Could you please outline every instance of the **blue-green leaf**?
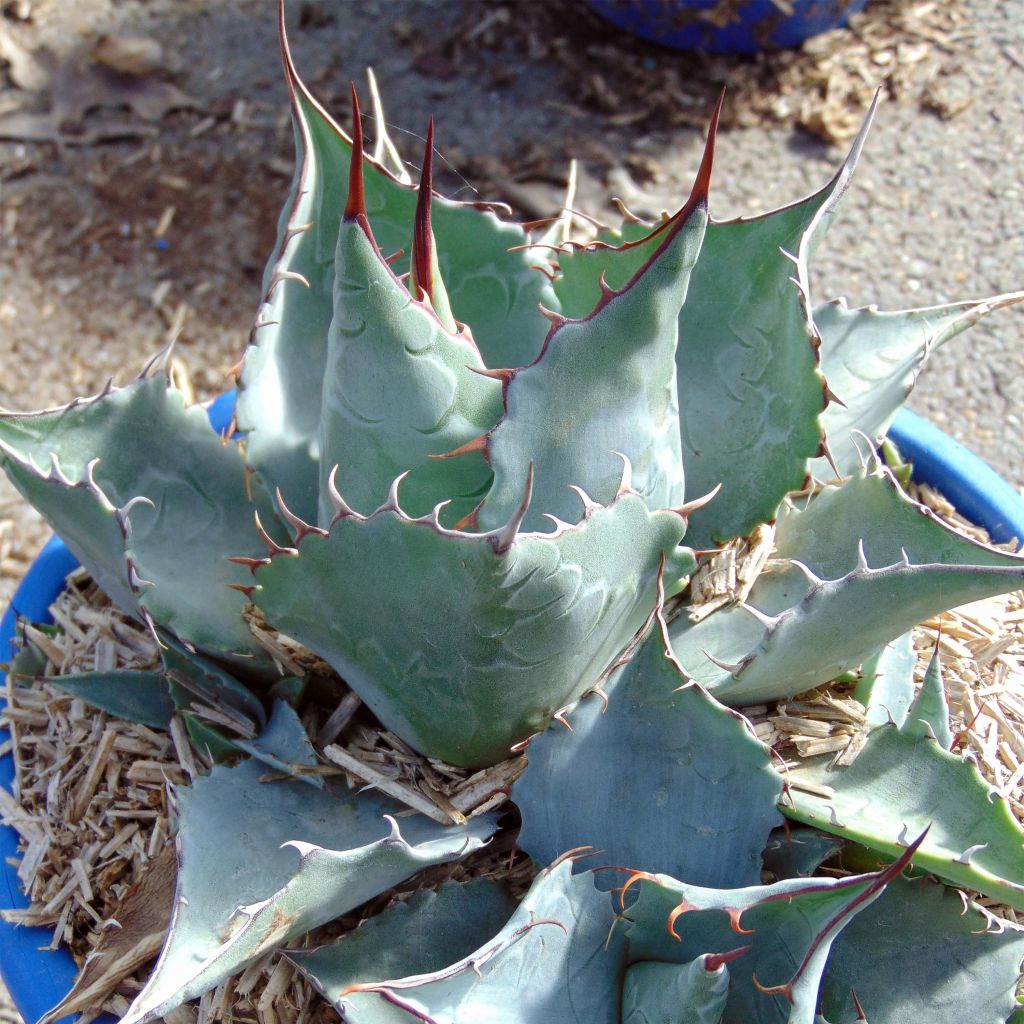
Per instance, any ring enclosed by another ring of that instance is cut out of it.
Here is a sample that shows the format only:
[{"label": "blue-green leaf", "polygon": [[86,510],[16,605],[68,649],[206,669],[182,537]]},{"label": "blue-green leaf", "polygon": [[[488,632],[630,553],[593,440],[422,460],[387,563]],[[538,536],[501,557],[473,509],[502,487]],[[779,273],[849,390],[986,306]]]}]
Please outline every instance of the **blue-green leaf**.
[{"label": "blue-green leaf", "polygon": [[929,510],[907,498],[888,471],[881,467],[824,489],[801,510],[787,509],[778,522],[775,557],[758,579],[745,603],[720,609],[696,624],[681,615],[671,626],[672,647],[684,670],[728,704],[756,703],[804,692],[859,666],[883,645],[932,615],[957,605],[1017,589],[1024,583],[1024,558],[978,543],[944,525]]},{"label": "blue-green leaf", "polygon": [[899,857],[911,837],[930,828],[914,857],[915,865],[959,885],[979,891],[1019,909],[1024,909],[1024,834],[1004,798],[994,793],[974,765],[943,749],[931,735],[913,735],[891,724],[875,727],[852,764],[831,766],[832,757],[809,758],[790,769],[788,796],[779,806],[788,817],[866,846],[888,857]]},{"label": "blue-green leaf", "polygon": [[908,735],[931,735],[937,740],[941,748],[945,750],[951,749],[953,742],[953,736],[950,726],[949,709],[942,677],[939,654],[937,647],[927,667],[921,688],[908,711],[906,720],[901,730]]},{"label": "blue-green leaf", "polygon": [[876,900],[904,865],[905,859],[877,873],[833,879],[792,879],[770,885],[719,891],[688,885],[668,877],[639,872],[628,881],[623,897],[638,887],[639,899],[625,909],[625,916],[631,923],[627,933],[630,961],[690,962],[705,953],[728,954],[746,947],[730,967],[730,990],[721,1024],[813,1024],[820,980],[834,940],[853,918]]},{"label": "blue-green leaf", "polygon": [[[1024,300],[1024,291],[985,300],[894,312],[883,312],[874,307],[848,309],[843,299],[817,306],[813,316],[821,336],[821,368],[831,391],[843,402],[828,405],[822,420],[832,458],[842,475],[854,473],[860,461],[856,431],[875,441],[882,437],[913,388],[924,363],[937,348],[993,311]],[[832,469],[823,457],[813,463],[812,471],[819,479],[831,478]]]},{"label": "blue-green leaf", "polygon": [[241,614],[246,597],[229,587],[248,583],[246,570],[228,561],[228,556],[261,557],[267,550],[253,519],[257,511],[270,534],[286,538],[273,514],[269,499],[259,484],[247,489],[245,466],[236,444],[225,441],[211,429],[204,409],[185,406],[183,395],[155,376],[54,411],[0,415],[0,459],[14,481],[39,508],[97,582],[127,613],[149,616],[182,639],[207,652],[249,664],[266,656],[253,641]]},{"label": "blue-green leaf", "polygon": [[567,719],[571,732],[558,722],[528,744],[528,767],[512,790],[524,820],[518,843],[537,863],[548,863],[566,850],[589,845],[597,852],[591,864],[638,866],[707,887],[734,887],[755,884],[760,880],[761,852],[779,817],[775,806],[784,782],[772,766],[769,750],[754,736],[744,718],[720,705],[699,686],[687,682],[665,650],[661,629],[655,629],[631,661],[607,684],[607,710],[597,697],[588,698]]},{"label": "blue-green leaf", "polygon": [[[263,277],[264,295],[242,368],[237,412],[239,427],[247,433],[247,460],[272,489],[279,486],[290,509],[308,523],[317,520],[320,398],[327,360],[328,331],[334,311],[335,250],[348,187],[352,142],[311,94],[294,69],[282,31],[286,77],[290,91],[297,157],[291,193],[280,217],[276,247]],[[537,356],[547,325],[537,305],[558,305],[546,275],[531,266],[539,260],[523,248],[529,239],[520,226],[500,221],[491,210],[437,198],[432,216],[441,267],[454,317],[468,324],[488,366],[518,366]],[[409,248],[417,193],[369,158],[364,164],[366,203],[372,230],[385,255]],[[408,267],[408,258],[392,263],[399,275]]]},{"label": "blue-green leaf", "polygon": [[834,1024],[856,1024],[860,1019],[850,993],[855,991],[870,1024],[1002,1024],[1013,1009],[1024,948],[1024,930],[1006,922],[999,922],[957,893],[926,878],[893,880],[883,897],[851,922],[834,944],[820,993],[824,1012]]},{"label": "blue-green leaf", "polygon": [[722,958],[706,955],[686,964],[677,964],[646,962],[636,963],[628,968],[623,989],[621,1024],[719,1024],[728,998],[729,971]]},{"label": "blue-green leaf", "polygon": [[653,251],[626,284],[616,290],[606,283],[596,307],[579,319],[555,318],[538,360],[513,372],[504,388],[505,414],[486,438],[486,456],[494,471],[494,483],[479,513],[480,526],[491,530],[507,520],[519,501],[523,481],[531,464],[536,476],[534,509],[526,516],[527,529],[540,529],[546,516],[573,523],[581,517],[580,505],[570,488],[577,486],[601,504],[611,501],[620,489],[625,457],[630,484],[653,509],[682,505],[684,494],[675,363],[679,313],[705,232],[714,135],[712,130],[699,174],[688,202],[652,234]]},{"label": "blue-green leaf", "polygon": [[[267,729],[263,735],[252,740],[235,739],[235,746],[257,760],[276,770],[320,789],[324,789],[324,781],[320,775],[308,770],[318,764],[314,748],[295,710],[283,700],[276,700]],[[272,737],[272,742],[267,743],[267,737]]]},{"label": "blue-green leaf", "polygon": [[[221,766],[176,792],[179,814],[179,881],[170,934],[149,981],[123,1019],[123,1024],[140,1024],[158,1019],[183,1002],[200,995],[253,960],[298,935],[343,914],[427,866],[455,859],[481,846],[494,830],[492,819],[476,818],[467,826],[447,829],[421,817],[402,817],[401,829],[392,815],[400,808],[372,794],[320,790],[291,781],[262,782],[267,766],[259,760],[247,760],[232,769]],[[288,737],[270,736],[264,744],[284,760],[298,758],[281,745]]]},{"label": "blue-green leaf", "polygon": [[336,466],[347,500],[367,513],[385,501],[392,479],[406,472],[402,499],[410,515],[425,515],[441,501],[454,502],[446,512],[453,524],[474,509],[490,484],[491,472],[480,453],[452,459],[435,458],[463,446],[492,427],[501,413],[501,384],[477,373],[485,367],[468,328],[454,334],[445,327],[429,304],[414,299],[378,251],[365,215],[357,212],[341,222],[335,266],[335,314],[329,330],[319,434],[319,522],[326,526],[334,516],[328,482]]},{"label": "blue-green leaf", "polygon": [[140,723],[153,728],[167,729],[175,709],[164,673],[160,671],[116,670],[82,673],[69,676],[42,677],[41,681],[53,685],[118,718]]},{"label": "blue-green leaf", "polygon": [[867,722],[872,725],[879,725],[891,720],[899,726],[904,722],[914,695],[914,670],[916,662],[912,630],[884,645],[878,653],[865,661],[861,668],[861,674],[853,693],[854,698],[865,706]]},{"label": "blue-green leaf", "polygon": [[660,559],[667,560],[666,578],[673,580],[693,566],[692,552],[677,546],[684,530],[682,518],[670,512],[650,512],[636,494],[624,494],[608,507],[592,506],[582,524],[548,534],[516,533],[516,520],[489,534],[467,534],[444,529],[433,518],[409,519],[394,502],[366,519],[342,507],[328,535],[316,530],[301,541],[297,552],[275,555],[269,565],[257,568],[253,599],[270,623],[307,646],[334,666],[384,724],[420,751],[458,765],[479,767],[505,759],[512,745],[545,728],[551,716],[595,684],[643,624],[655,604]]},{"label": "blue-green leaf", "polygon": [[386,983],[390,980],[434,973],[466,957],[499,933],[514,912],[517,904],[501,886],[484,878],[476,878],[464,886],[451,881],[434,890],[425,890],[390,907],[338,941],[311,951],[292,951],[288,957],[350,1024],[385,1024],[403,1015],[375,994],[359,991],[359,986]]},{"label": "blue-green leaf", "polygon": [[692,515],[689,536],[695,547],[708,548],[733,537],[748,535],[758,524],[772,520],[785,494],[803,487],[810,459],[822,452],[819,418],[826,404],[826,388],[818,367],[819,337],[810,306],[810,260],[833,218],[852,177],[875,111],[873,106],[842,168],[824,188],[801,202],[755,218],[710,223],[680,319],[680,342],[677,352],[681,431],[689,500],[722,485],[718,498]]},{"label": "blue-green leaf", "polygon": [[[573,875],[571,861],[565,861],[541,873],[503,930],[463,959],[432,973],[360,984],[360,998],[339,1003],[352,1024],[395,1024],[430,1021],[448,1024],[556,1024],[619,1024],[619,1001],[626,960],[625,938],[617,927],[609,895],[595,889],[590,873]],[[379,1006],[367,1010],[366,1002],[373,995]],[[384,1002],[391,1015],[382,1013]]]}]

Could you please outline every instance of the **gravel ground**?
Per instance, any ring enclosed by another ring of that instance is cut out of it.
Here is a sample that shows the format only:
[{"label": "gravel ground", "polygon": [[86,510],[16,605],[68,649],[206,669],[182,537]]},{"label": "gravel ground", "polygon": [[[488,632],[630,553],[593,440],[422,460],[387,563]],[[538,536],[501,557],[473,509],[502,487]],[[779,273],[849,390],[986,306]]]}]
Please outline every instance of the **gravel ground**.
[{"label": "gravel ground", "polygon": [[[258,279],[290,172],[290,137],[276,63],[273,20],[266,0],[15,0],[0,25],[27,50],[43,45],[62,55],[102,32],[140,34],[164,42],[164,62],[196,107],[148,122],[118,114],[129,135],[82,145],[82,139],[0,142],[0,405],[34,409],[98,390],[111,374],[122,380],[180,325],[179,353],[191,367],[200,394],[219,391],[240,352],[257,299]],[[556,207],[560,193],[555,180],[570,152],[583,155],[581,206],[601,214],[609,193],[621,194],[631,206],[659,209],[687,192],[702,144],[699,131],[641,115],[631,127],[588,104],[581,90],[588,50],[582,47],[572,74],[540,58],[532,46],[447,49],[441,43],[485,8],[474,0],[295,0],[293,45],[300,68],[335,111],[342,111],[348,80],[375,65],[391,119],[417,134],[395,134],[405,157],[418,163],[418,135],[431,112],[438,118],[438,144],[453,165],[443,186],[466,195],[467,179],[511,186],[519,209],[529,214]],[[819,257],[814,282],[819,294],[895,309],[1024,289],[1024,235],[1017,220],[1024,197],[1024,5],[1018,0],[906,0],[907,7],[966,10],[968,17],[956,41],[938,41],[955,72],[949,81],[971,102],[958,116],[942,118],[907,100],[883,103],[852,192]],[[935,356],[910,404],[993,463],[1016,485],[1024,484],[1024,446],[1019,442],[1024,403],[1024,311],[1000,312]],[[826,182],[843,151],[782,121],[728,130],[720,138],[713,212],[720,220],[789,202]],[[0,487],[0,603],[40,544],[46,532],[3,483]],[[624,41],[621,61],[684,75],[692,59]],[[601,33],[570,0],[542,5],[564,32]],[[503,5],[519,30],[542,6],[521,0]],[[19,91],[0,74],[0,116]],[[174,215],[158,246],[153,235],[171,206]],[[110,126],[110,117],[86,120],[87,127]],[[638,168],[656,169],[645,182]]]}]

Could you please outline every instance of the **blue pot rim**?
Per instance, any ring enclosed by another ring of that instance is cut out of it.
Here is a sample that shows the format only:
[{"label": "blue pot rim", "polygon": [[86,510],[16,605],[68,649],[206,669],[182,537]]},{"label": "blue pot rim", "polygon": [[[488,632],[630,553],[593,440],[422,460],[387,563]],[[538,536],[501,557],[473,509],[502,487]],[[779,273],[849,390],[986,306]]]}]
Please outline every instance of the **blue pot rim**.
[{"label": "blue pot rim", "polygon": [[[888,435],[914,464],[915,477],[941,490],[965,516],[986,528],[995,541],[1024,538],[1024,498],[979,457],[917,415],[904,410],[899,413]],[[21,927],[0,922],[0,972],[19,1011],[27,1021],[34,1021],[59,1001],[71,987],[78,970],[66,949],[40,955],[39,947],[49,944],[51,933],[48,929]],[[0,660],[7,660],[12,650],[18,615],[35,622],[46,620],[48,607],[61,591],[66,576],[79,564],[60,539],[53,536],[30,567],[0,622]],[[17,856],[18,835],[12,827],[0,826],[0,909],[27,907],[15,869],[6,860]],[[233,413],[234,392],[220,396],[209,408],[213,428],[226,429]],[[14,758],[9,752],[0,759],[0,785],[10,791],[14,776]],[[111,1017],[103,1017],[100,1024],[116,1024]],[[0,743],[8,738],[8,733],[0,730]],[[73,1020],[73,1015],[61,1019],[65,1023]],[[6,676],[0,671],[0,684]]]}]

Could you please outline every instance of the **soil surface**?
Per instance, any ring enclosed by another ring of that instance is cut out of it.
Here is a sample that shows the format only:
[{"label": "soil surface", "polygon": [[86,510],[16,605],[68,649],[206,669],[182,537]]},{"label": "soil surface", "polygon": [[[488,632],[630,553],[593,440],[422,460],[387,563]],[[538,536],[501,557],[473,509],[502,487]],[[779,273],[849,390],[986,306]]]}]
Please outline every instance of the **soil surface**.
[{"label": "soil surface", "polygon": [[[803,53],[750,58],[707,58],[664,50],[618,34],[573,0],[290,0],[288,20],[297,67],[323,102],[346,125],[349,79],[367,96],[365,67],[376,69],[392,136],[412,169],[419,166],[426,119],[434,114],[442,166],[438,188],[461,198],[506,199],[526,219],[549,215],[560,206],[569,157],[580,158],[578,209],[611,220],[610,195],[618,195],[637,213],[654,214],[685,197],[703,145],[700,130],[722,85],[730,87],[716,170],[712,214],[722,220],[788,203],[823,185],[832,174],[876,84],[884,98],[852,191],[815,264],[817,299],[845,295],[851,302],[899,309],[1024,289],[1024,157],[1024,21],[1019,0],[875,0],[853,27],[815,41]],[[271,0],[5,0],[0,9],[0,406],[37,409],[99,391],[109,377],[124,381],[172,336],[201,398],[222,390],[243,348],[291,171],[292,145]],[[936,354],[910,404],[991,461],[1017,486],[1024,482],[1024,310],[1004,310]],[[5,482],[0,485],[0,605],[47,534]]]}]

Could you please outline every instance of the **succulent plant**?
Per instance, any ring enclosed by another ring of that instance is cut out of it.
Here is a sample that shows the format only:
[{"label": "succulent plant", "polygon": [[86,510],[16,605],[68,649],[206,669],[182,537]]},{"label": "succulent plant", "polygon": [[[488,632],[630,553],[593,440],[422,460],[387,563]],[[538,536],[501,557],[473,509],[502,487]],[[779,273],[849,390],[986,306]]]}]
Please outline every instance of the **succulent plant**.
[{"label": "succulent plant", "polygon": [[[412,880],[425,867],[463,859],[509,829],[538,872],[518,904],[497,882],[446,883],[394,902],[336,943],[288,955],[347,1021],[669,1023],[1006,1021],[1014,1009],[1024,934],[951,886],[1024,910],[1024,833],[973,763],[956,753],[937,659],[916,694],[908,631],[939,610],[1024,586],[1024,558],[959,533],[910,497],[874,450],[932,349],[1012,297],[890,314],[812,299],[808,264],[852,176],[868,124],[833,181],[806,200],[750,220],[716,222],[708,213],[716,114],[692,193],[676,214],[650,226],[631,220],[582,244],[565,237],[563,216],[541,237],[479,205],[455,203],[432,192],[430,131],[418,188],[386,155],[365,153],[357,103],[351,139],[328,117],[297,76],[281,33],[299,159],[239,379],[236,433],[222,437],[156,372],[57,410],[0,416],[0,461],[114,601],[150,626],[165,650],[162,670],[65,678],[61,684],[99,706],[159,727],[177,713],[218,764],[177,795],[178,893],[167,946],[123,1024],[152,1022],[275,948]],[[422,756],[478,775],[495,810],[439,821],[328,777],[294,707],[315,699],[316,679],[286,679],[252,629],[275,629],[323,658],[389,732]],[[848,677],[868,723],[859,750],[784,763],[758,739],[742,709],[812,691]],[[734,585],[708,601],[693,577],[718,551],[747,552]],[[217,708],[220,729],[192,711]]]}]

